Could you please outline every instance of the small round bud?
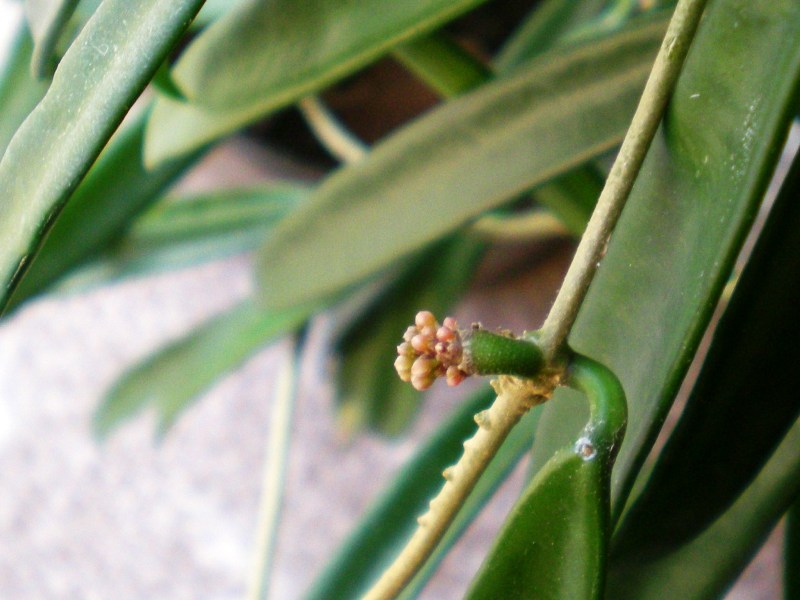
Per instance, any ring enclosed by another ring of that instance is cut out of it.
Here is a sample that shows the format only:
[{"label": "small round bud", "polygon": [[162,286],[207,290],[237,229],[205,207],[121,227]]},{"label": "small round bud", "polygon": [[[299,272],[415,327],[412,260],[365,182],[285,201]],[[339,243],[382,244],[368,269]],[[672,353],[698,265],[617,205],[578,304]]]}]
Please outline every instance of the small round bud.
[{"label": "small round bud", "polygon": [[420,354],[434,354],[434,341],[431,337],[421,334],[417,334],[412,338],[411,343],[413,350]]},{"label": "small round bud", "polygon": [[429,311],[421,311],[416,314],[415,320],[415,324],[420,330],[427,327],[433,327],[435,331],[435,329],[438,325],[434,315]]},{"label": "small round bud", "polygon": [[466,374],[457,367],[452,366],[447,369],[446,375],[446,379],[447,385],[453,387],[458,385],[466,378]]},{"label": "small round bud", "polygon": [[411,369],[414,361],[414,357],[402,355],[395,360],[394,365],[397,372],[402,381],[407,382],[411,382]]}]

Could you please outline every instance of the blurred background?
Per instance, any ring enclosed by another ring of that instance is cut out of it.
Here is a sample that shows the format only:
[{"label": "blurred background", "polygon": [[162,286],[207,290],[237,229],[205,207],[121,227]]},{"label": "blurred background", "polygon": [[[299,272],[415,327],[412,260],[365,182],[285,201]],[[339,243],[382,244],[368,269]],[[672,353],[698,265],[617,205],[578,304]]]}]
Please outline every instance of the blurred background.
[{"label": "blurred background", "polygon": [[[205,265],[139,278],[85,292],[61,293],[28,303],[0,325],[0,594],[2,598],[243,598],[252,565],[259,500],[268,448],[268,432],[275,377],[292,354],[288,343],[278,343],[258,353],[234,375],[217,384],[182,417],[162,441],[155,439],[153,415],[137,418],[100,444],[91,433],[92,414],[105,392],[126,367],[250,293],[250,256],[237,256]],[[318,318],[310,329],[292,435],[285,499],[271,590],[274,598],[299,598],[369,504],[420,441],[435,428],[462,395],[435,385],[409,435],[395,441],[367,433],[350,440],[337,433],[325,343],[334,323]],[[529,328],[542,320],[574,248],[562,238],[550,242],[494,247],[455,315],[463,324],[480,319],[489,327]],[[212,151],[179,187],[186,192],[286,178],[314,181],[335,164],[315,143],[298,113],[290,109]],[[431,105],[436,98],[388,59],[333,90],[326,99],[364,140],[371,141]],[[522,485],[523,464],[473,525],[424,592],[424,599],[459,598]],[[728,599],[778,598],[778,533],[758,556]],[[465,32],[481,29],[485,41],[504,28],[495,2],[458,25]],[[20,2],[0,0],[0,61],[21,13]],[[506,2],[510,15],[528,8],[533,2]],[[368,96],[382,106],[363,104]]]}]

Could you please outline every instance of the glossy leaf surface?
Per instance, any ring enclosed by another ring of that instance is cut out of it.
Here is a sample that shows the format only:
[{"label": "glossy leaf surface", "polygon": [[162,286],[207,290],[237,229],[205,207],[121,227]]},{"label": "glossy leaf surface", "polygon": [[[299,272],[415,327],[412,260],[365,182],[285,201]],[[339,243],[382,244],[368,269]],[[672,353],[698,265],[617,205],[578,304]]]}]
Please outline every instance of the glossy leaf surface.
[{"label": "glossy leaf surface", "polygon": [[[491,391],[478,393],[465,403],[403,470],[386,493],[358,526],[356,531],[314,586],[309,598],[360,598],[402,548],[417,526],[417,517],[425,511],[428,502],[443,484],[442,470],[456,461],[463,451],[463,441],[475,432],[474,414],[489,404],[495,396]],[[523,418],[513,430],[475,487],[434,553],[401,596],[403,600],[414,598],[433,574],[449,550],[458,539],[529,448],[538,422],[539,410],[534,410]],[[375,533],[383,534],[377,539]]]},{"label": "glossy leaf surface", "polygon": [[616,600],[660,600],[666,597],[688,600],[714,600],[721,597],[732,581],[745,567],[800,492],[800,422],[796,422],[756,479],[728,510],[694,541],[654,560],[629,558],[619,563],[612,561],[607,596]]},{"label": "glossy leaf surface", "polygon": [[3,309],[54,218],[107,142],[129,108],[201,6],[203,0],[177,0],[170,2],[144,0],[134,3],[123,0],[105,0],[63,57],[46,95],[16,133],[0,163],[0,187],[3,191],[0,219],[0,305]]},{"label": "glossy leaf surface", "polygon": [[[572,347],[607,364],[622,380],[630,405],[629,430],[613,475],[614,514],[618,514],[689,365],[768,182],[794,109],[800,63],[800,47],[793,33],[800,27],[800,5],[791,0],[777,2],[732,0],[716,0],[709,5],[666,115],[666,124],[655,139],[570,338]],[[559,412],[565,408],[550,404],[545,410]],[[792,40],[784,44],[774,44],[775,39]]]},{"label": "glossy leaf surface", "polygon": [[389,3],[378,0],[359,0],[343,3],[320,0],[249,0],[232,11],[194,41],[176,65],[173,78],[192,103],[181,103],[166,99],[159,99],[148,136],[147,161],[152,164],[197,148],[222,136],[227,135],[267,114],[326,86],[374,60],[399,43],[434,29],[478,4],[483,0],[395,0]]},{"label": "glossy leaf surface", "polygon": [[362,162],[345,167],[325,181],[307,206],[289,217],[261,250],[257,271],[266,305],[279,307],[323,297],[360,281],[407,254],[461,226],[474,217],[616,145],[629,121],[663,32],[661,25],[651,26],[625,32],[600,42],[539,59],[517,76],[492,82],[431,112],[378,146]]},{"label": "glossy leaf surface", "polygon": [[615,546],[618,555],[659,555],[695,537],[727,508],[755,477],[800,413],[800,350],[796,342],[800,335],[800,320],[796,317],[800,302],[800,171],[800,154],[789,173],[728,306],[717,327],[702,369],[675,430],[671,435],[641,493],[623,521]]},{"label": "glossy leaf surface", "polygon": [[160,434],[164,434],[180,413],[205,390],[221,377],[238,366],[256,351],[273,340],[300,327],[314,311],[313,307],[297,307],[281,312],[265,312],[248,300],[190,332],[188,335],[169,344],[128,371],[117,381],[95,414],[94,427],[98,435],[105,436],[121,423],[147,407],[157,410]]},{"label": "glossy leaf surface", "polygon": [[44,291],[90,257],[96,256],[113,244],[138,214],[163,194],[178,177],[194,164],[199,157],[197,153],[172,162],[165,163],[153,170],[147,170],[142,163],[143,137],[147,114],[140,114],[132,122],[125,124],[110,142],[55,221],[41,248],[10,301],[10,309]]}]

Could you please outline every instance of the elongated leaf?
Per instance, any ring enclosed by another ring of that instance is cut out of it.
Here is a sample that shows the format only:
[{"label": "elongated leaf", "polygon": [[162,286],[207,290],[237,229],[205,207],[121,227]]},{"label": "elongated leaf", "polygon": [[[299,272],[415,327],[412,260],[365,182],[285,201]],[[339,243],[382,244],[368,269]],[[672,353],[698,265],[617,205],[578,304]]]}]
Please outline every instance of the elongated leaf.
[{"label": "elongated leaf", "polygon": [[159,419],[159,432],[163,435],[182,411],[206,389],[223,375],[233,370],[257,350],[278,337],[298,328],[315,311],[315,307],[303,306],[280,312],[266,312],[249,301],[245,301],[183,337],[169,344],[128,371],[116,382],[94,416],[94,429],[98,436],[105,436],[121,423],[145,408],[152,407],[157,411]]},{"label": "elongated leaf", "polygon": [[679,598],[683,600],[714,600],[721,597],[736,576],[741,572],[800,492],[800,422],[796,422],[760,474],[739,499],[706,531],[695,540],[671,553],[654,560],[629,558],[624,562],[612,562],[607,595],[615,600],[660,600],[664,598]]},{"label": "elongated leaf", "polygon": [[25,9],[29,25],[32,32],[35,44],[31,62],[31,71],[36,78],[43,78],[48,76],[53,72],[55,61],[54,53],[56,45],[67,23],[78,5],[79,0],[25,0]]},{"label": "elongated leaf", "polygon": [[[315,583],[307,596],[309,600],[335,598],[342,600],[360,598],[404,545],[417,526],[416,518],[424,512],[430,499],[443,485],[442,471],[456,461],[463,451],[462,442],[475,432],[474,414],[487,406],[495,396],[486,388],[465,401],[405,466],[382,497],[378,500]],[[523,418],[511,433],[473,491],[437,550],[412,583],[402,598],[411,598],[424,585],[446,553],[521,457],[530,446],[539,412],[535,410]]]},{"label": "elongated leaf", "polygon": [[336,81],[374,60],[394,46],[417,35],[433,30],[484,0],[395,0],[389,3],[378,0],[358,0],[346,3],[330,2],[326,0],[248,0],[204,33],[187,49],[174,70],[175,81],[190,100],[190,104],[161,99],[157,104],[148,134],[147,159],[150,164],[187,152],[227,134]]},{"label": "elongated leaf", "polygon": [[[579,315],[570,343],[575,349],[610,366],[623,382],[630,405],[629,432],[620,452],[613,478],[614,515],[620,513],[635,477],[663,421],[710,318],[773,169],[794,108],[800,64],[800,45],[793,33],[800,27],[800,6],[792,0],[770,1],[716,0],[709,5],[667,113],[665,125],[654,141],[629,201],[609,245],[608,252]],[[552,404],[545,407],[559,420],[560,412],[569,408]],[[777,45],[770,40],[786,38],[792,42]]]},{"label": "elongated leaf", "polygon": [[0,309],[4,309],[12,292],[31,261],[53,219],[107,142],[130,106],[201,6],[204,0],[177,0],[170,2],[143,0],[133,3],[123,0],[105,0],[63,57],[47,94],[16,133],[0,163],[0,187],[3,191],[0,220]]},{"label": "elongated leaf", "polygon": [[[307,188],[285,184],[277,184],[248,189],[219,191],[190,197],[169,198],[151,208],[134,221],[130,229],[93,260],[85,263],[69,277],[59,282],[58,291],[82,289],[131,277],[136,277],[166,270],[181,268],[254,250],[265,238],[277,222],[308,195]],[[26,285],[24,279],[20,289]]]},{"label": "elongated leaf", "polygon": [[26,300],[44,291],[86,260],[99,255],[110,247],[137,215],[166,191],[175,179],[191,167],[199,157],[199,153],[166,163],[151,171],[146,170],[142,162],[143,135],[147,116],[144,112],[115,135],[55,221],[39,252],[10,300],[9,309],[16,307]]},{"label": "elongated leaf", "polygon": [[505,43],[495,58],[495,65],[498,70],[507,72],[553,46],[571,30],[599,14],[603,7],[607,4],[606,0],[587,0],[583,1],[567,0],[546,0],[536,5],[530,15],[517,29]]},{"label": "elongated leaf", "polygon": [[730,505],[757,474],[800,413],[800,350],[796,342],[800,335],[800,320],[796,317],[800,301],[800,167],[800,158],[798,154],[717,330],[700,374],[678,423],[638,499],[626,516],[615,543],[617,554],[661,554],[695,537]]},{"label": "elongated leaf", "polygon": [[617,144],[629,120],[664,29],[659,24],[624,32],[601,42],[540,58],[517,76],[487,84],[471,94],[445,104],[377,146],[365,160],[342,169],[326,180],[305,208],[288,217],[260,253],[257,271],[266,304],[277,307],[325,296],[361,280],[407,254],[461,226],[483,212]]},{"label": "elongated leaf", "polygon": [[[24,120],[44,95],[48,84],[33,80],[29,68],[33,48],[29,32],[21,15],[17,15],[17,26],[12,39],[7,49],[7,58],[0,69],[0,157],[4,152],[13,135]],[[13,19],[11,12],[6,8],[9,13],[6,18]]]}]

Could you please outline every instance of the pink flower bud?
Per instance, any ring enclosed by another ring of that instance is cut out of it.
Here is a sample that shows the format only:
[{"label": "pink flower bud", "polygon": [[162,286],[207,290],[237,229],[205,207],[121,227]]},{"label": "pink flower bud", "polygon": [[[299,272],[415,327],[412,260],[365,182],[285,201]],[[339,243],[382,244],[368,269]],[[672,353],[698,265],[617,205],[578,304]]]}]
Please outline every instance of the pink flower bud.
[{"label": "pink flower bud", "polygon": [[420,354],[434,354],[434,343],[433,339],[422,334],[417,334],[412,338],[411,343],[413,350]]},{"label": "pink flower bud", "polygon": [[421,330],[427,327],[433,327],[434,331],[438,325],[434,315],[429,311],[421,311],[417,313],[415,319],[415,323],[417,327]]},{"label": "pink flower bud", "polygon": [[452,366],[447,369],[446,375],[446,379],[447,385],[452,387],[456,386],[462,382],[466,378],[466,374],[457,367]]}]

